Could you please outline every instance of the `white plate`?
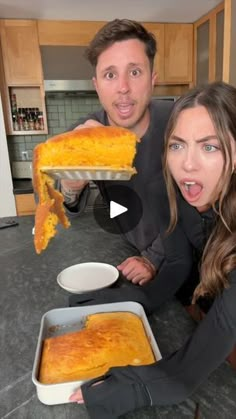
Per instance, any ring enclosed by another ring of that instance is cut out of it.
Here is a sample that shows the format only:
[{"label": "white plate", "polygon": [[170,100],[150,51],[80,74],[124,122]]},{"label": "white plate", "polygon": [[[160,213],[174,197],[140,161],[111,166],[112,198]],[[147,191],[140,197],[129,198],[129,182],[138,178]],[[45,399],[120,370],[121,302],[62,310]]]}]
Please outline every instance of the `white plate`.
[{"label": "white plate", "polygon": [[100,289],[107,287],[111,285],[117,280],[119,275],[119,271],[113,266],[105,263],[91,262],[83,263],[71,266],[63,270],[57,277],[57,281],[60,286],[64,289],[72,293],[82,293]]}]

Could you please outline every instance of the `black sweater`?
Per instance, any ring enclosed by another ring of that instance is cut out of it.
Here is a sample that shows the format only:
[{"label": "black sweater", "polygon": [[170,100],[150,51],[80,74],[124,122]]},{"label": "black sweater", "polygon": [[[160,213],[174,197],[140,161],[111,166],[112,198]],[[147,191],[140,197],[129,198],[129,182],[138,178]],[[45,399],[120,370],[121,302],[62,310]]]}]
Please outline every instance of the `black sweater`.
[{"label": "black sweater", "polygon": [[[156,100],[151,102],[150,107],[150,123],[147,131],[138,144],[134,164],[138,173],[128,181],[97,181],[96,183],[107,202],[114,201],[119,202],[120,197],[117,192],[118,189],[110,187],[114,185],[121,185],[129,188],[136,193],[141,200],[142,204],[142,216],[138,224],[132,229],[127,232],[126,225],[124,233],[123,225],[119,225],[121,231],[129,243],[135,247],[143,256],[148,258],[157,268],[163,260],[163,249],[159,237],[159,227],[156,216],[157,210],[159,206],[159,202],[155,199],[155,205],[150,206],[148,203],[149,196],[156,193],[162,174],[162,156],[164,141],[164,133],[169,116],[174,103],[162,100]],[[94,119],[105,125],[109,125],[105,110],[102,110],[77,121],[71,128],[72,129],[89,119]],[[71,217],[75,217],[83,211],[88,197],[88,187],[81,196],[77,206],[73,206],[73,211],[66,210]],[[130,201],[123,204],[129,209],[125,217],[132,221],[136,214],[136,207],[132,194]]]},{"label": "black sweater", "polygon": [[[110,369],[106,375],[103,383],[92,387],[91,383],[98,381],[97,379],[82,386],[83,396],[91,418],[96,419],[113,419],[129,411],[145,406],[174,404],[182,401],[190,395],[225,359],[232,349],[236,341],[236,269],[229,274],[230,287],[217,296],[206,316],[198,325],[193,334],[180,349],[168,357],[148,366],[130,366]],[[201,254],[205,239],[205,226],[214,223],[214,211],[209,211],[205,214],[200,214],[184,201],[180,199],[179,222],[173,233],[167,236],[164,232],[169,220],[168,211],[165,205],[161,205],[162,211],[158,212],[162,222],[162,233],[166,259],[158,275],[157,280],[152,281],[145,287],[140,287],[138,294],[143,298],[136,298],[140,301],[143,299],[143,304],[147,312],[153,311],[163,302],[173,295],[183,282],[189,280],[193,261],[193,255]]]}]

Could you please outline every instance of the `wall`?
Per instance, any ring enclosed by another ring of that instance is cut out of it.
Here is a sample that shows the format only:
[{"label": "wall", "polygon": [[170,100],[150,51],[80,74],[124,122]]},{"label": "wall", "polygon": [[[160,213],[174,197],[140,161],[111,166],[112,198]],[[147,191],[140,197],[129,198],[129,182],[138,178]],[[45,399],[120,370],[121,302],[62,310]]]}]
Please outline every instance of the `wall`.
[{"label": "wall", "polygon": [[29,158],[31,159],[33,150],[36,144],[43,142],[48,138],[67,130],[74,123],[80,118],[87,115],[89,113],[100,109],[99,101],[96,95],[92,96],[88,95],[75,97],[66,97],[60,93],[56,93],[46,97],[46,106],[48,121],[48,125],[49,135],[36,135],[8,136],[8,146],[11,161],[23,160],[24,158],[21,152],[29,151]]},{"label": "wall", "polygon": [[13,187],[11,175],[7,145],[6,135],[2,109],[1,94],[0,96],[0,217],[16,216],[16,211],[15,202],[13,192]]}]

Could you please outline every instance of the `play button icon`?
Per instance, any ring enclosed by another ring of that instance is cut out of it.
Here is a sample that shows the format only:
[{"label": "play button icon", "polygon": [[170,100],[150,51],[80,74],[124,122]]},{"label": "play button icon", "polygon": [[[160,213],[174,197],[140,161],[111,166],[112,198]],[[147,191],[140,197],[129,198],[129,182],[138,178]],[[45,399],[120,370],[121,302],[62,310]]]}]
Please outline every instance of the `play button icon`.
[{"label": "play button icon", "polygon": [[101,194],[96,199],[93,208],[93,213],[96,221],[104,230],[113,234],[125,234],[135,228],[140,221],[143,213],[143,208],[141,199],[134,189],[125,185],[109,181],[110,182],[106,182],[105,188],[101,188],[101,193],[103,197],[103,205],[101,205]]},{"label": "play button icon", "polygon": [[117,203],[118,202],[110,201],[110,218],[114,218],[128,211],[128,208],[124,207],[124,206]]}]

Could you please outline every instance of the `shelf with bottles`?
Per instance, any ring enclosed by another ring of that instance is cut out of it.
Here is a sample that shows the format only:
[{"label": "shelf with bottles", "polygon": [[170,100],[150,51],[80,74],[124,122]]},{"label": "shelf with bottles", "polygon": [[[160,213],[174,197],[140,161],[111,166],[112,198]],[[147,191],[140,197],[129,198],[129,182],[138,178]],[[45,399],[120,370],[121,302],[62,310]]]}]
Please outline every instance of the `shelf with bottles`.
[{"label": "shelf with bottles", "polygon": [[18,86],[9,87],[10,108],[10,122],[11,132],[8,134],[17,135],[32,135],[47,134],[48,132],[47,126],[45,104],[44,97],[44,93],[40,86],[28,86],[26,87]]}]

